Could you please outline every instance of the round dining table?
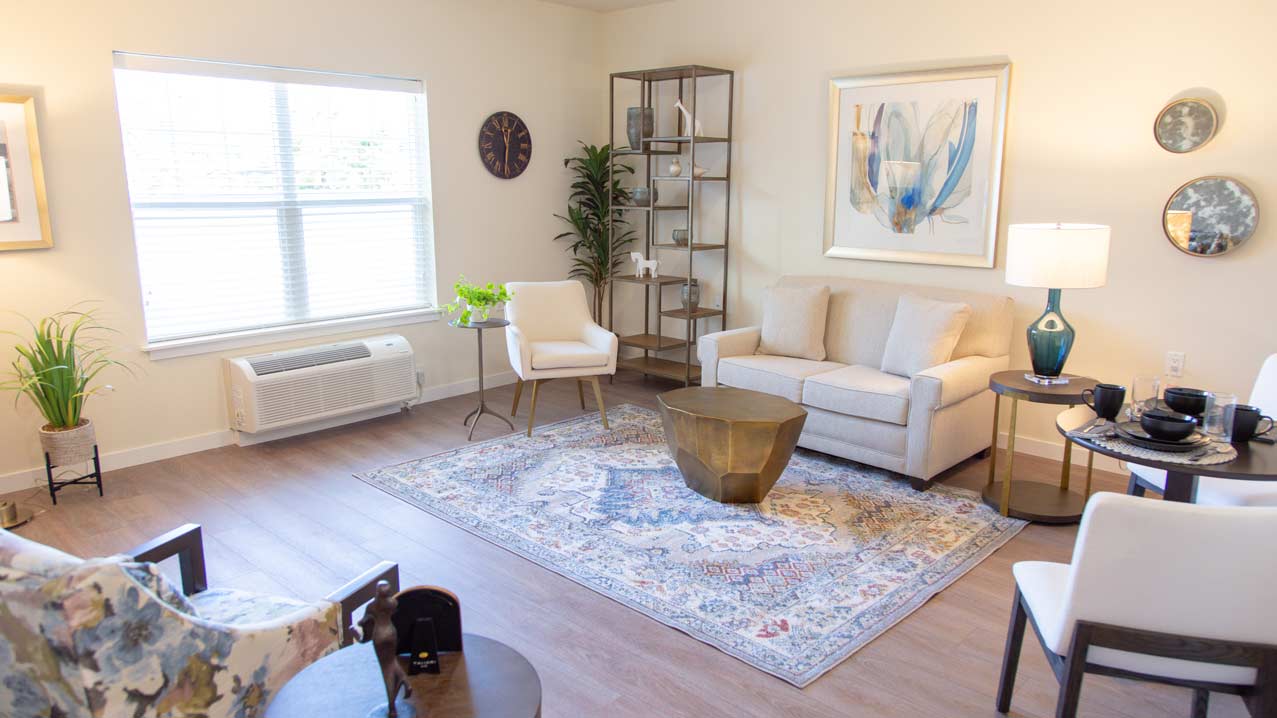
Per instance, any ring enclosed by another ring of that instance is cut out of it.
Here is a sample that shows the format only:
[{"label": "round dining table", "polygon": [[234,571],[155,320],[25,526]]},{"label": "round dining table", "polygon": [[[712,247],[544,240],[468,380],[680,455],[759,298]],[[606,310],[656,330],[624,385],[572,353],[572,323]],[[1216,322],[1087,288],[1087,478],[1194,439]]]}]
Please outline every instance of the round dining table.
[{"label": "round dining table", "polygon": [[1163,498],[1168,501],[1195,502],[1198,476],[1253,481],[1277,481],[1277,445],[1256,440],[1232,444],[1239,454],[1235,459],[1223,463],[1198,465],[1156,460],[1137,456],[1081,436],[1070,436],[1068,432],[1081,428],[1096,418],[1092,409],[1080,406],[1065,411],[1058,415],[1056,423],[1058,431],[1066,440],[1096,453],[1123,461],[1166,471],[1167,475]]}]

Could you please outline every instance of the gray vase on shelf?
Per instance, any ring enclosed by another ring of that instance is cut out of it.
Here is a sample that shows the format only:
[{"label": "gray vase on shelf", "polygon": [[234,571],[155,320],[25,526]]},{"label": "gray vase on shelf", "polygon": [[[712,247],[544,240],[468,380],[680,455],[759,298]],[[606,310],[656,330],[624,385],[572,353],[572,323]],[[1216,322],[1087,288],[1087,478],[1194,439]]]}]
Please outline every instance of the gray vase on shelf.
[{"label": "gray vase on shelf", "polygon": [[697,279],[692,279],[690,284],[684,283],[681,287],[681,303],[684,310],[694,311],[699,307],[700,291],[699,283]]},{"label": "gray vase on shelf", "polygon": [[627,111],[627,136],[630,148],[636,150],[643,150],[643,139],[651,137],[654,132],[654,112],[652,108],[646,107],[630,107]]}]

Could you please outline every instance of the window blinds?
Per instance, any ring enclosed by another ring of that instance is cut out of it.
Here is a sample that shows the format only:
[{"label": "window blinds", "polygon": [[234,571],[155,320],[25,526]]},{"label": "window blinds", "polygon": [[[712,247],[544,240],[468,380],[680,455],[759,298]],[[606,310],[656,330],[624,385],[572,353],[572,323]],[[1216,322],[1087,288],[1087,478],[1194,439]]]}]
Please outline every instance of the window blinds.
[{"label": "window blinds", "polygon": [[434,306],[435,288],[425,94],[419,81],[155,57],[117,53],[115,76],[148,339],[150,343]]}]

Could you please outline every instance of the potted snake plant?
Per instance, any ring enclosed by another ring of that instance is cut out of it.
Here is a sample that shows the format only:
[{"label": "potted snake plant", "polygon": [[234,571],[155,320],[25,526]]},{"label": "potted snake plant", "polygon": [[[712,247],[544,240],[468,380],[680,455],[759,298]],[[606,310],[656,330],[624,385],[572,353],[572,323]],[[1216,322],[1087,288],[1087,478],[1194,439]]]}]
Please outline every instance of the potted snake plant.
[{"label": "potted snake plant", "polygon": [[9,381],[0,383],[0,387],[17,393],[16,401],[26,395],[36,406],[46,422],[39,430],[41,444],[51,466],[63,466],[93,459],[96,442],[94,425],[83,413],[85,402],[93,394],[112,388],[108,385],[94,383],[102,371],[113,366],[128,367],[110,357],[110,347],[102,337],[111,330],[97,322],[94,311],[71,308],[36,321],[27,320],[31,330],[29,335],[7,332],[21,339],[14,348],[19,357],[12,361]]}]

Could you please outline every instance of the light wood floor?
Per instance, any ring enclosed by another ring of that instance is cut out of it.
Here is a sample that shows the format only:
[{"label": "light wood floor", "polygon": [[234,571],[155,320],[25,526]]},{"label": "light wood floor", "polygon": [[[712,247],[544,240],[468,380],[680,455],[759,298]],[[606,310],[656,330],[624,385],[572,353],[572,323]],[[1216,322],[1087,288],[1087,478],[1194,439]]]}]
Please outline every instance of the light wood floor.
[{"label": "light wood floor", "polygon": [[[1033,525],[915,613],[805,689],[797,689],[689,637],[395,499],[351,477],[353,473],[436,453],[466,443],[461,420],[476,402],[472,394],[422,405],[411,412],[249,448],[228,447],[108,473],[103,500],[92,489],[75,487],[61,492],[58,504],[18,533],[79,555],[108,555],[187,521],[204,525],[210,584],[313,598],[322,596],[379,559],[399,561],[406,584],[428,583],[445,586],[460,594],[466,630],[506,641],[529,657],[541,675],[546,718],[586,716],[813,716],[990,717],[1012,594],[1011,564],[1026,559],[1068,561],[1077,528]],[[1189,715],[1189,691],[1088,676],[1083,686],[1082,715],[1139,718]],[[1052,716],[1057,687],[1031,631],[1027,638],[1011,716]],[[627,402],[654,408],[656,394],[674,385],[624,372],[603,389],[609,405]],[[546,384],[538,408],[538,424],[583,414],[571,381]],[[1059,464],[1023,455],[1017,458],[1017,477],[1056,480]],[[973,460],[949,472],[945,483],[979,489],[988,464]],[[1244,716],[1240,700],[1214,695],[1211,716]],[[475,439],[496,437],[507,430],[501,422],[485,417]],[[1100,473],[1095,486],[1102,490],[1124,490],[1124,478]],[[508,409],[512,386],[488,392],[492,405]],[[10,495],[47,508],[48,494],[24,492]]]}]

